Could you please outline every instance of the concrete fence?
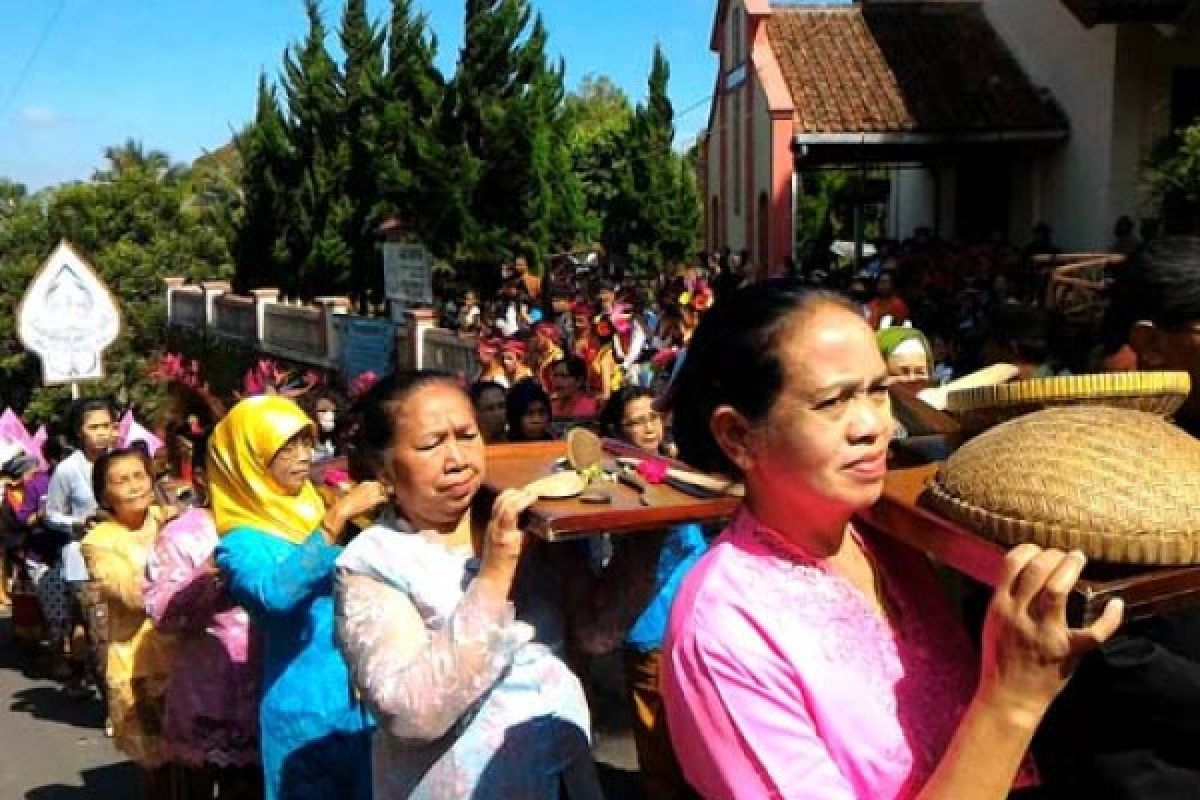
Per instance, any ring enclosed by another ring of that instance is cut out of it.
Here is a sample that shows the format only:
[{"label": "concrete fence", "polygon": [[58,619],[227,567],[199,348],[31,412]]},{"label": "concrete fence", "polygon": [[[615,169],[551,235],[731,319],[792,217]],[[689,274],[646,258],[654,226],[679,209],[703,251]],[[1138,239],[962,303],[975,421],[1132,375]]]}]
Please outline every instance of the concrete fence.
[{"label": "concrete fence", "polygon": [[436,327],[432,310],[417,309],[404,312],[397,321],[351,315],[346,298],[318,298],[312,306],[281,302],[278,289],[255,289],[248,295],[234,295],[228,282],[216,281],[189,286],[183,278],[165,278],[168,325],[176,329],[190,330],[249,347],[263,353],[319,368],[337,370],[348,383],[367,369],[379,372],[420,368],[438,369],[469,378],[478,370],[474,340]]}]

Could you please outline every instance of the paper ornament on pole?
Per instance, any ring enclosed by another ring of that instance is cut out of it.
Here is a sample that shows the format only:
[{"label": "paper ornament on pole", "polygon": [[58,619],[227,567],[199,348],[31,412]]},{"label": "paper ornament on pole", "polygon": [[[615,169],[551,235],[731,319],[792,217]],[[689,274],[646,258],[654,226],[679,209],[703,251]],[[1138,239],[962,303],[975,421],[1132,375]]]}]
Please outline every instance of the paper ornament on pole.
[{"label": "paper ornament on pole", "polygon": [[116,340],[121,328],[120,314],[112,294],[85,259],[64,240],[44,263],[25,293],[18,311],[17,333],[24,347],[40,356],[44,382],[49,385],[101,379],[104,375],[103,352]]}]

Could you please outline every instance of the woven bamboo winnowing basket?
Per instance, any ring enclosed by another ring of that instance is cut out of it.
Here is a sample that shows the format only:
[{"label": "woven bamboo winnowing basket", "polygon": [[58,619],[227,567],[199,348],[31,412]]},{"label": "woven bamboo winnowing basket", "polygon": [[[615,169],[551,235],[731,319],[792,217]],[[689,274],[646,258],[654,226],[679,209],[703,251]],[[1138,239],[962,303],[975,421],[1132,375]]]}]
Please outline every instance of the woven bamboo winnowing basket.
[{"label": "woven bamboo winnowing basket", "polygon": [[1007,545],[1031,542],[1046,547],[1082,550],[1091,560],[1140,565],[1176,565],[1200,563],[1200,442],[1155,414],[1125,409],[1101,407],[1065,407],[1031,413],[990,429],[961,447],[941,466],[925,500],[935,510],[988,538]]},{"label": "woven bamboo winnowing basket", "polygon": [[1139,410],[1167,417],[1176,412],[1190,393],[1190,379],[1186,372],[1154,371],[1074,375],[1017,381],[950,392],[947,396],[947,410],[956,416],[967,431],[979,431],[1021,415],[1048,408],[1078,405],[1098,405]]}]

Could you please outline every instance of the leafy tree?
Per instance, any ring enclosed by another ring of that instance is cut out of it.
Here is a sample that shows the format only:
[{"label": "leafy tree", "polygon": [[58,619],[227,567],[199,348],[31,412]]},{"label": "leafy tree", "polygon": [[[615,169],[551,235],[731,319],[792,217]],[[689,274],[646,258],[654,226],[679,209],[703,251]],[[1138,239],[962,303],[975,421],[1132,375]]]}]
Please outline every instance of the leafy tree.
[{"label": "leafy tree", "polygon": [[851,185],[852,171],[836,169],[825,169],[798,173],[798,180],[796,220],[796,245],[798,262],[807,269],[826,268],[830,260],[829,246],[833,241],[835,233],[835,212]]},{"label": "leafy tree", "polygon": [[469,158],[464,144],[455,142],[449,114],[442,113],[447,81],[435,64],[437,42],[430,32],[427,15],[414,13],[412,0],[393,0],[388,32],[383,114],[378,164],[384,205],[383,214],[398,216],[436,255],[451,256],[459,240],[465,212],[462,188],[468,181]]},{"label": "leafy tree", "polygon": [[338,180],[337,193],[329,226],[331,234],[338,236],[347,248],[349,261],[349,278],[347,287],[365,313],[369,291],[382,289],[382,274],[374,236],[380,222],[381,194],[378,167],[385,84],[383,43],[385,34],[368,19],[365,0],[348,0],[345,7],[339,38],[346,57],[340,74],[341,116],[335,159]]},{"label": "leafy tree", "polygon": [[0,217],[0,282],[10,290],[0,295],[0,402],[26,410],[27,422],[50,422],[59,417],[70,394],[66,388],[41,388],[41,369],[36,356],[24,352],[15,334],[17,307],[34,274],[61,238],[69,239],[90,261],[118,299],[124,322],[123,334],[105,356],[107,377],[98,385],[84,385],[84,392],[105,393],[140,407],[144,414],[153,414],[161,387],[146,378],[147,359],[162,345],[165,327],[162,276],[175,273],[195,281],[228,276],[231,271],[229,245],[209,208],[194,199],[197,184],[189,167],[173,163],[160,151],[146,151],[140,144],[128,142],[105,151],[109,164],[88,180],[29,195],[15,184],[5,183],[8,212]]},{"label": "leafy tree", "polygon": [[1145,167],[1144,177],[1153,201],[1164,214],[1167,232],[1200,233],[1200,119],[1157,143]]},{"label": "leafy tree", "polygon": [[289,50],[284,61],[283,88],[287,103],[288,137],[294,153],[296,173],[290,177],[289,187],[294,197],[288,204],[289,223],[285,236],[290,268],[297,273],[296,291],[306,297],[329,294],[349,285],[352,253],[336,229],[337,217],[345,213],[344,205],[339,208],[337,151],[340,137],[340,110],[342,106],[338,69],[326,47],[327,32],[316,0],[304,0],[310,27],[304,43]]},{"label": "leafy tree", "polygon": [[604,225],[604,243],[611,257],[620,265],[641,274],[652,274],[688,257],[695,249],[700,207],[695,178],[686,160],[674,151],[674,112],[668,96],[669,66],[660,48],[656,46],[648,82],[647,102],[638,106],[630,129],[622,144],[629,157],[617,176],[616,189],[609,203],[609,212]]},{"label": "leafy tree", "polygon": [[573,237],[582,213],[582,191],[571,169],[562,116],[562,65],[550,66],[546,56],[547,33],[540,17],[534,18],[528,0],[467,0],[464,44],[451,90],[452,100],[446,110],[454,122],[455,142],[464,144],[469,155],[464,192],[466,212],[460,256],[474,266],[476,282],[485,282],[499,261],[516,253],[526,254],[534,265],[540,265],[556,242]]},{"label": "leafy tree", "polygon": [[297,173],[294,156],[276,94],[264,75],[260,75],[255,120],[235,141],[242,162],[240,195],[241,207],[236,219],[233,251],[236,267],[235,288],[240,291],[271,285],[291,295],[298,289],[293,272],[288,269],[291,255],[288,246],[289,212],[293,199],[290,181]]},{"label": "leafy tree", "polygon": [[589,74],[583,77],[577,89],[567,95],[564,101],[564,119],[571,128],[570,136],[572,144],[627,131],[633,119],[633,107],[626,93],[608,77],[603,75]]},{"label": "leafy tree", "polygon": [[589,75],[584,77],[576,91],[568,95],[564,102],[564,121],[569,129],[569,144],[572,170],[581,183],[585,210],[580,234],[590,240],[598,240],[615,195],[618,177],[626,164],[626,138],[633,121],[633,108],[626,94],[607,77]]}]

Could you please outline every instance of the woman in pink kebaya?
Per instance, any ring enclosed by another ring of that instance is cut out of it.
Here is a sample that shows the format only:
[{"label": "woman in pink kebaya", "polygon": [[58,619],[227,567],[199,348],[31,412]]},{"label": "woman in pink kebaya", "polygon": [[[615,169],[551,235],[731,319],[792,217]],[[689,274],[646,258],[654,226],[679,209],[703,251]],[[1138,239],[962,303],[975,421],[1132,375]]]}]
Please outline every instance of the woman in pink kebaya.
[{"label": "woman in pink kebaya", "polygon": [[686,779],[705,799],[750,798],[1002,800],[1013,789],[1037,780],[1025,752],[1044,712],[1064,685],[1077,658],[1112,635],[1123,613],[1117,600],[1087,629],[1070,629],[1065,622],[1066,599],[1084,564],[1082,555],[1024,545],[1011,550],[988,611],[977,656],[924,556],[866,528],[854,516],[881,496],[892,427],[886,369],[872,332],[848,302],[826,293],[796,294],[758,284],[725,296],[701,322],[669,397],[681,458],[700,468],[737,476],[745,485],[745,502],[722,535],[687,575],[675,599],[664,645],[662,688],[671,739]]}]

